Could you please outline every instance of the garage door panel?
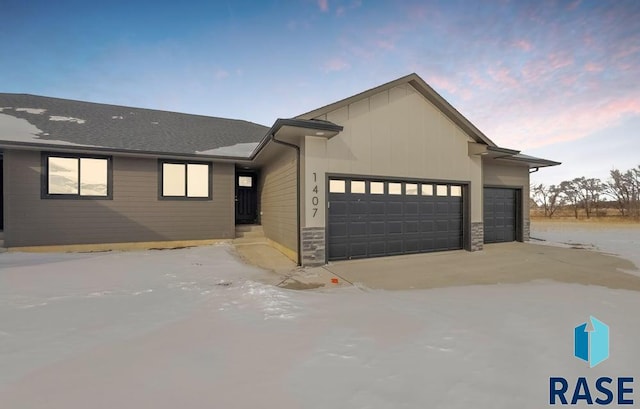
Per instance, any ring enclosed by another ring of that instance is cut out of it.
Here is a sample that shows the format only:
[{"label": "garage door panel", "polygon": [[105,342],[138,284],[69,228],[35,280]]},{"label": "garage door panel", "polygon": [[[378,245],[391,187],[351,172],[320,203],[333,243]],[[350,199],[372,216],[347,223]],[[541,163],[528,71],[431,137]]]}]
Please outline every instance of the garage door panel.
[{"label": "garage door panel", "polygon": [[386,253],[386,243],[383,241],[376,241],[372,242],[369,242],[368,249],[370,250],[368,251],[369,257],[384,256]]},{"label": "garage door panel", "polygon": [[367,227],[368,227],[368,223],[364,222],[351,222],[348,224],[348,228],[350,237],[365,236],[369,235],[368,234]]},{"label": "garage door panel", "polygon": [[433,220],[421,220],[420,223],[420,230],[423,232],[434,232],[435,230],[435,221]]},{"label": "garage door panel", "polygon": [[368,253],[367,251],[368,249],[368,243],[366,242],[353,242],[349,244],[350,258],[363,258],[367,257]]},{"label": "garage door panel", "polygon": [[331,223],[329,224],[329,228],[332,233],[332,237],[338,238],[347,237],[347,223],[345,222],[334,222],[336,223]]},{"label": "garage door panel", "polygon": [[343,201],[339,201],[335,200],[337,201],[331,201],[331,205],[329,209],[329,215],[331,216],[346,215],[347,213],[347,203]]},{"label": "garage door panel", "polygon": [[386,213],[386,204],[385,202],[375,201],[370,201],[369,204],[369,214],[374,215],[385,215]]},{"label": "garage door panel", "polygon": [[450,220],[449,223],[448,230],[451,231],[461,231],[463,226],[461,220],[455,221],[457,220]]},{"label": "garage door panel", "polygon": [[404,205],[404,216],[411,215],[417,216],[419,213],[419,206],[418,202],[406,202]]},{"label": "garage door panel", "polygon": [[436,228],[438,233],[447,233],[449,230],[449,221],[447,220],[437,220],[436,223]]},{"label": "garage door panel", "polygon": [[419,232],[419,223],[416,219],[415,221],[405,221],[404,224],[404,232],[407,233],[415,233]]},{"label": "garage door panel", "polygon": [[349,202],[348,206],[348,210],[351,216],[352,215],[364,215],[368,213],[368,205],[366,202],[360,201],[352,201],[354,202]]},{"label": "garage door panel", "polygon": [[436,214],[439,215],[448,215],[450,211],[449,207],[449,203],[440,201],[436,204]]},{"label": "garage door panel", "polygon": [[416,253],[420,252],[420,250],[421,240],[417,238],[413,239],[405,239],[404,242],[404,253]]},{"label": "garage door panel", "polygon": [[402,240],[398,239],[399,240],[391,240],[387,241],[387,255],[395,255],[402,254],[403,247],[402,244],[403,244]]},{"label": "garage door panel", "polygon": [[[460,186],[452,190],[447,183],[437,183],[447,188],[433,191],[416,190],[419,185],[414,182],[382,181],[377,179],[385,185],[384,193],[381,193],[380,184],[376,185],[376,194],[365,193],[329,192],[328,248],[330,260],[372,257],[453,249],[462,248],[463,214],[463,198],[459,196],[451,196],[451,192],[461,193]],[[358,181],[364,181],[366,188],[359,191],[371,192],[370,181],[358,177]],[[351,178],[339,178],[346,181],[346,186],[350,186]]]},{"label": "garage door panel", "polygon": [[518,206],[517,203],[518,193],[516,189],[504,188],[484,188],[484,209],[483,213],[484,219],[484,242],[489,243],[508,242],[516,240],[517,219],[516,214]]},{"label": "garage door panel", "polygon": [[402,221],[388,221],[386,224],[387,230],[387,234],[402,234],[403,231],[402,226]]},{"label": "garage door panel", "polygon": [[348,245],[344,243],[340,244],[336,243],[333,243],[328,246],[329,248],[329,253],[331,256],[332,260],[344,260],[348,259],[348,254],[349,254],[347,246]]},{"label": "garage door panel", "polygon": [[369,229],[370,235],[379,235],[384,236],[386,232],[385,222],[383,221],[372,221],[370,222],[369,223]]},{"label": "garage door panel", "polygon": [[402,203],[397,201],[392,201],[394,202],[388,202],[387,205],[387,211],[386,213],[388,216],[393,215],[397,215],[399,216],[403,214],[402,209]]}]

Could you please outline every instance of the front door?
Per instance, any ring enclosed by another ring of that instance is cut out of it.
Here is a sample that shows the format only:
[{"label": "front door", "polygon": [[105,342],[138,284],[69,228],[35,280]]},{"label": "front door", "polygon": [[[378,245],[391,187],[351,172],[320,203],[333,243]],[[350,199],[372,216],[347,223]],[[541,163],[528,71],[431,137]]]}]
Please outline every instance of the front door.
[{"label": "front door", "polygon": [[235,219],[236,224],[253,224],[257,223],[257,178],[255,172],[237,171],[236,174]]}]

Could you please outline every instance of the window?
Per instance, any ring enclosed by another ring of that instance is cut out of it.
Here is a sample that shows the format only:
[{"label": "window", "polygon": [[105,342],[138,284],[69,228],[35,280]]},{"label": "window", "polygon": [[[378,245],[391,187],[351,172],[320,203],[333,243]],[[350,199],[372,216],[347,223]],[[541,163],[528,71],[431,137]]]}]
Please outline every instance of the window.
[{"label": "window", "polygon": [[238,186],[243,187],[252,187],[253,181],[253,177],[249,176],[239,176],[238,179]]},{"label": "window", "polygon": [[329,185],[329,189],[330,193],[345,193],[345,191],[346,185],[344,180],[330,180]]},{"label": "window", "polygon": [[394,195],[401,195],[402,193],[402,184],[400,183],[389,182],[388,185],[389,194]]},{"label": "window", "polygon": [[373,194],[384,194],[384,182],[370,182],[370,193]]},{"label": "window", "polygon": [[455,196],[458,197],[462,196],[462,188],[463,187],[459,186],[452,185],[450,188],[451,196]]},{"label": "window", "polygon": [[425,196],[433,196],[433,185],[429,184],[422,184],[422,195]]},{"label": "window", "polygon": [[207,163],[193,163],[160,161],[160,197],[166,199],[211,199],[211,164]]},{"label": "window", "polygon": [[363,181],[351,181],[351,193],[360,194],[364,194],[365,192],[365,182]]},{"label": "window", "polygon": [[410,183],[406,183],[405,186],[405,190],[407,195],[417,195],[418,193],[418,185],[416,184]]},{"label": "window", "polygon": [[83,199],[112,199],[111,181],[112,177],[111,158],[106,157],[65,154],[44,153],[42,157],[43,167],[42,198]]},{"label": "window", "polygon": [[437,185],[437,189],[436,190],[437,196],[447,196],[448,194],[448,189],[447,185]]}]

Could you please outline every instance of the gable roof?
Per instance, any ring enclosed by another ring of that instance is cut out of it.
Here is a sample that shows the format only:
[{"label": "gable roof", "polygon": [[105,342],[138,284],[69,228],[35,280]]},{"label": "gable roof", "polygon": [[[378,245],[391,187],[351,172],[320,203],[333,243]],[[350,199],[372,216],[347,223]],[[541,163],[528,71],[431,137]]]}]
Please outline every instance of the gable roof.
[{"label": "gable roof", "polygon": [[14,94],[0,93],[0,140],[20,145],[55,145],[84,146],[94,148],[176,154],[223,156],[248,156],[267,133],[268,127],[247,121],[204,116],[54,98],[24,94]]},{"label": "gable roof", "polygon": [[302,119],[312,119],[376,94],[404,84],[409,84],[413,87],[457,125],[477,142],[485,144],[489,146],[496,146],[496,144],[492,141],[449,103],[420,77],[415,72],[405,76],[365,91],[298,116],[295,118]]}]

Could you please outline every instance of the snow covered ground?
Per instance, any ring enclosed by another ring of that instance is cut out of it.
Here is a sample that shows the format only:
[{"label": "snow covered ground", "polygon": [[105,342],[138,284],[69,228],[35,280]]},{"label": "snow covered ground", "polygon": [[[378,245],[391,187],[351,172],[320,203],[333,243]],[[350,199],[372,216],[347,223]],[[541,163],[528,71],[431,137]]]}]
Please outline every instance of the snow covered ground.
[{"label": "snow covered ground", "polygon": [[[640,298],[638,292],[547,282],[405,291],[376,291],[358,287],[296,291],[260,284],[255,279],[261,272],[236,260],[229,245],[177,250],[116,253],[35,255],[10,253],[0,254],[0,408],[309,408],[536,408],[547,406],[549,376],[561,376],[575,381],[576,377],[629,376],[640,378],[640,356],[637,347],[640,336]],[[591,370],[585,362],[573,358],[573,327],[587,320],[592,314],[611,327],[611,358]],[[633,396],[638,403],[640,391]]]},{"label": "snow covered ground", "polygon": [[621,256],[633,262],[640,268],[640,224],[634,223],[624,224],[620,223],[584,222],[533,221],[531,225],[531,236],[543,239],[553,243],[574,244],[604,252]]}]

